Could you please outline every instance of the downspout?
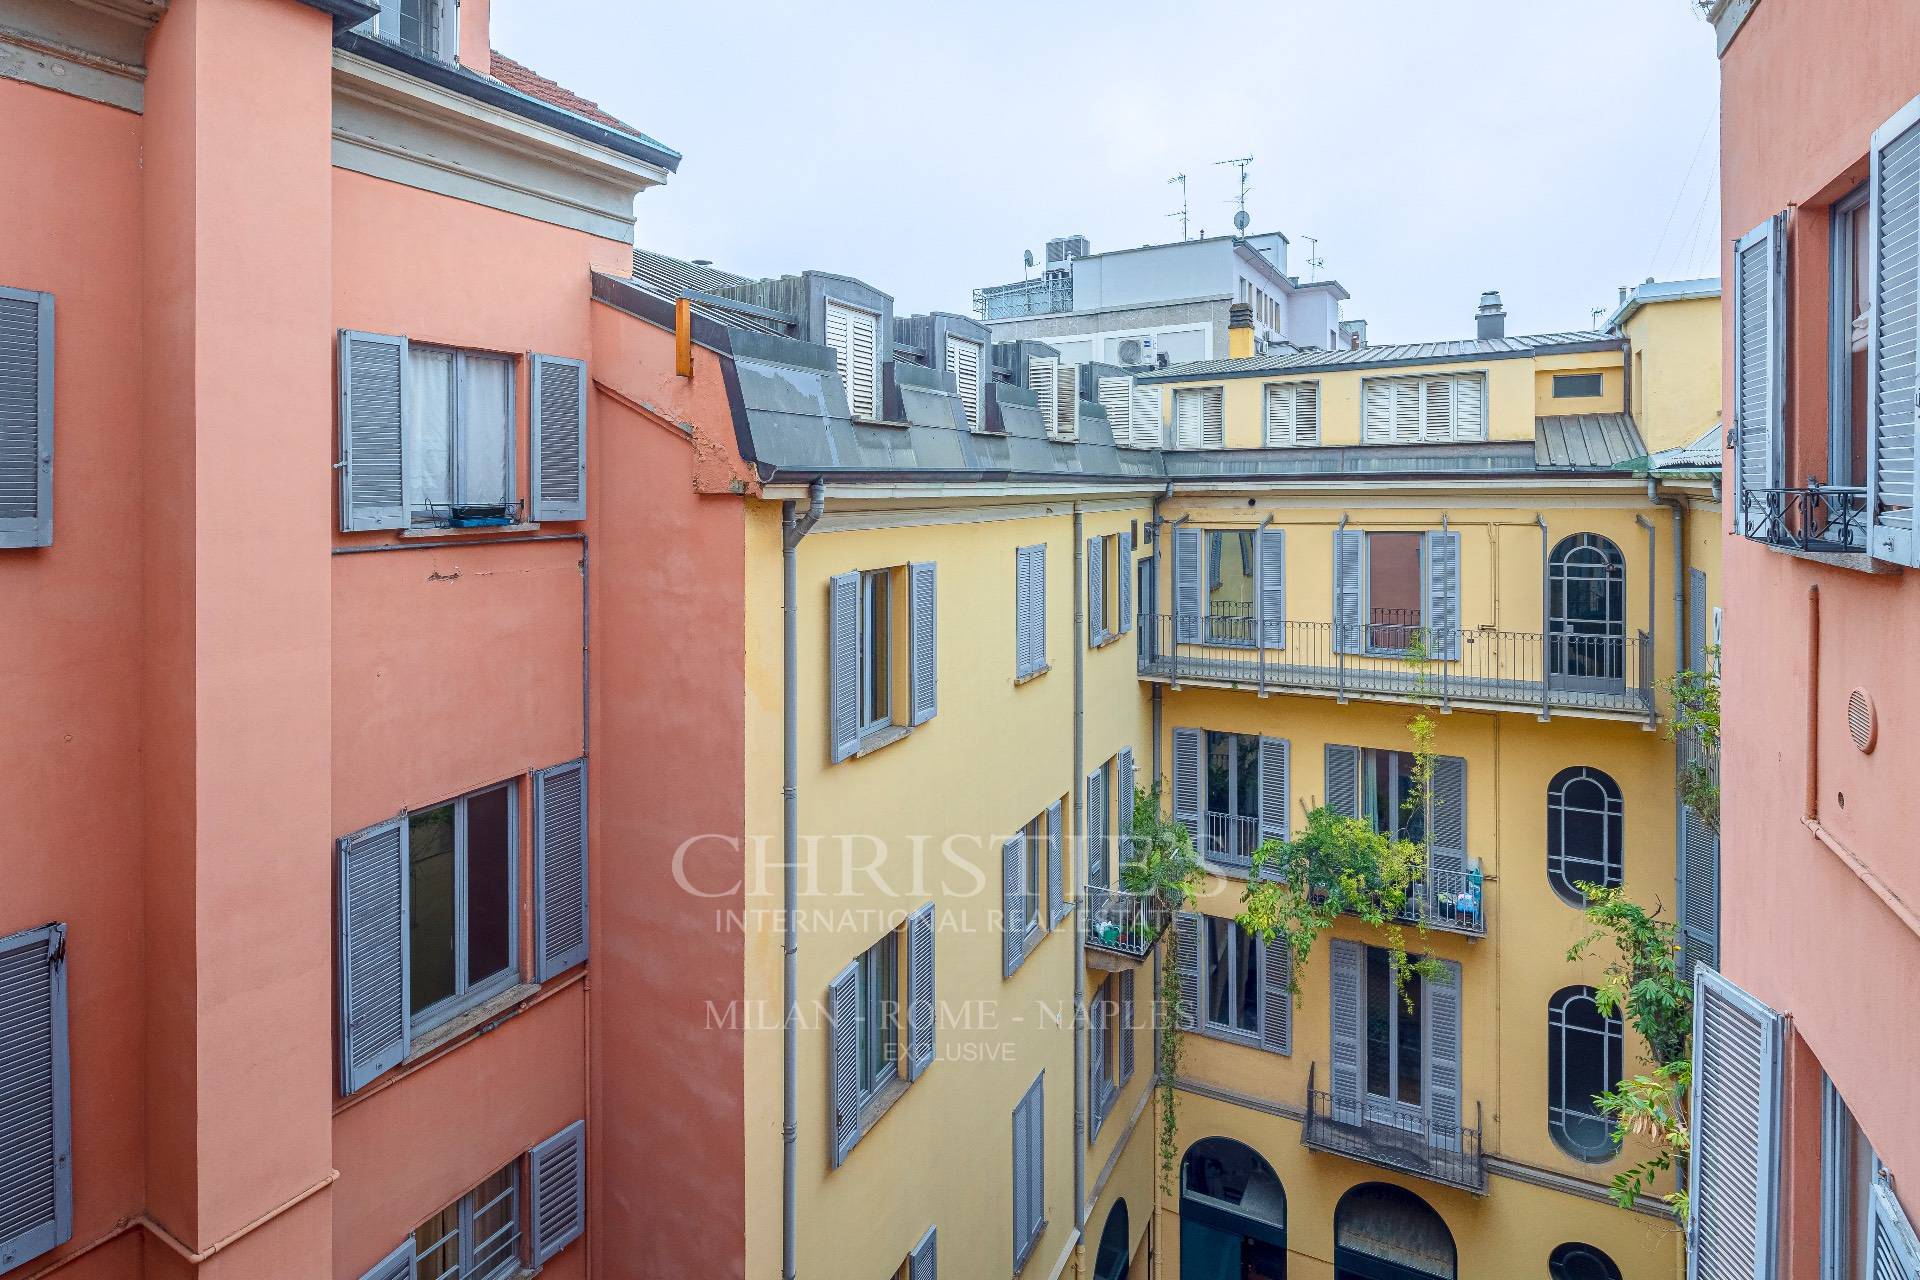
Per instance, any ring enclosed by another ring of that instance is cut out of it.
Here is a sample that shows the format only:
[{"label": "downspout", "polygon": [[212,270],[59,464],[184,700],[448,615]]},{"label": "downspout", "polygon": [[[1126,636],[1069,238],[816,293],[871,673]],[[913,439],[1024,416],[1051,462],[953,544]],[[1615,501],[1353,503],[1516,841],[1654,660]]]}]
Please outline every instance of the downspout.
[{"label": "downspout", "polygon": [[1648,608],[1649,612],[1648,645],[1642,676],[1646,683],[1649,698],[1648,721],[1643,727],[1651,731],[1657,719],[1657,705],[1651,701],[1654,678],[1655,654],[1657,650],[1657,576],[1656,529],[1653,522],[1637,512],[1634,520],[1647,531],[1649,558],[1648,567]]},{"label": "downspout", "polygon": [[1550,721],[1550,671],[1552,663],[1551,605],[1549,532],[1542,513],[1536,512],[1536,520],[1541,536],[1542,632],[1541,705],[1538,719],[1544,723]]},{"label": "downspout", "polygon": [[1650,502],[1669,508],[1673,514],[1673,543],[1672,560],[1674,581],[1673,590],[1674,631],[1676,647],[1675,671],[1684,667],[1693,637],[1689,637],[1685,601],[1687,506],[1685,500],[1676,495],[1661,495],[1656,480],[1650,475],[1648,479],[1648,497]]},{"label": "downspout", "polygon": [[1085,1156],[1087,1125],[1084,1033],[1087,1025],[1085,1009],[1085,961],[1083,920],[1078,916],[1083,904],[1087,853],[1086,836],[1086,780],[1084,766],[1085,664],[1088,638],[1086,611],[1085,552],[1082,504],[1076,500],[1072,509],[1074,548],[1073,606],[1074,700],[1072,754],[1074,810],[1074,831],[1081,855],[1075,860],[1078,883],[1070,911],[1074,943],[1073,955],[1074,1171],[1074,1222],[1077,1240],[1083,1239],[1085,1224]]},{"label": "downspout", "polygon": [[1257,528],[1254,543],[1256,590],[1256,630],[1255,653],[1259,668],[1258,697],[1267,698],[1267,668],[1266,655],[1267,623],[1265,611],[1263,538],[1265,531],[1271,526],[1273,517],[1269,512]]},{"label": "downspout", "polygon": [[816,479],[811,487],[809,508],[798,515],[794,501],[783,502],[783,799],[782,838],[784,915],[783,968],[783,1075],[782,1280],[793,1280],[796,1274],[797,1008],[797,916],[798,912],[797,847],[797,546],[824,514],[825,481]]}]

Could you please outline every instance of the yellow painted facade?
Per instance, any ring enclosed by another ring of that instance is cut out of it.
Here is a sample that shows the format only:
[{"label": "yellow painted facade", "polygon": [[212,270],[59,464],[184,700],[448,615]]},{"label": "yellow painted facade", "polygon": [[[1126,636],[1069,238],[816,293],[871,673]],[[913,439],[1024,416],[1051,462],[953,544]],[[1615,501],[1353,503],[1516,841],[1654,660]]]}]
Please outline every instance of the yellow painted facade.
[{"label": "yellow painted facade", "polygon": [[1721,421],[1722,373],[1721,298],[1712,296],[1641,303],[1623,324],[1633,349],[1633,413],[1651,450],[1687,445]]}]

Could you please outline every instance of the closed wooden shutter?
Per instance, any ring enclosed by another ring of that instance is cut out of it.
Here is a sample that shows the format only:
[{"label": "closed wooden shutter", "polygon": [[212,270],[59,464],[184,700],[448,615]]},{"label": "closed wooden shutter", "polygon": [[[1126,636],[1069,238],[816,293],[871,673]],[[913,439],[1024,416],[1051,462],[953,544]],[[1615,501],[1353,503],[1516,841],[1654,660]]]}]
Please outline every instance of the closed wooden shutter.
[{"label": "closed wooden shutter", "polygon": [[1180,643],[1196,643],[1200,640],[1206,605],[1202,578],[1201,555],[1202,544],[1199,530],[1181,528],[1173,530],[1173,589],[1175,618],[1174,639]]},{"label": "closed wooden shutter", "polygon": [[1330,1047],[1329,1087],[1331,1115],[1337,1123],[1356,1125],[1361,1121],[1362,1090],[1365,946],[1355,942],[1337,939],[1330,941],[1329,967],[1331,1036]]},{"label": "closed wooden shutter", "polygon": [[984,409],[981,372],[982,348],[978,343],[949,334],[946,339],[945,352],[947,368],[954,378],[955,390],[962,402],[969,429],[980,430]]},{"label": "closed wooden shutter", "polygon": [[1486,439],[1486,396],[1484,375],[1476,373],[1430,377],[1404,377],[1367,379],[1363,384],[1363,444],[1406,444],[1474,441]]},{"label": "closed wooden shutter", "polygon": [[1870,1231],[1868,1250],[1872,1265],[1872,1280],[1920,1280],[1920,1244],[1904,1209],[1884,1176],[1877,1176],[1873,1182],[1869,1209]]},{"label": "closed wooden shutter", "polygon": [[1003,843],[1003,976],[1009,976],[1016,971],[1024,958],[1028,916],[1038,906],[1028,901],[1026,893],[1027,880],[1026,861],[1029,854],[1023,832]]},{"label": "closed wooden shutter", "polygon": [[909,1255],[908,1280],[937,1280],[936,1266],[937,1256],[936,1227],[930,1227]]},{"label": "closed wooden shutter", "polygon": [[1046,433],[1050,438],[1058,436],[1060,429],[1058,388],[1060,380],[1059,362],[1055,357],[1035,356],[1029,360],[1027,374],[1027,387],[1035,396]]},{"label": "closed wooden shutter", "polygon": [[1334,594],[1335,648],[1340,653],[1363,654],[1367,647],[1368,629],[1366,621],[1366,552],[1365,533],[1338,529],[1334,534]]},{"label": "closed wooden shutter", "polygon": [[1087,597],[1087,641],[1090,646],[1099,645],[1105,638],[1105,572],[1104,539],[1097,537],[1086,540]]},{"label": "closed wooden shutter", "polygon": [[1046,666],[1046,544],[1036,544],[1016,549],[1016,675],[1021,678],[1033,675]]},{"label": "closed wooden shutter", "polygon": [[1174,435],[1173,448],[1181,450],[1193,450],[1205,447],[1205,407],[1204,394],[1200,389],[1175,389],[1173,396],[1174,420]]},{"label": "closed wooden shutter", "polygon": [[543,982],[587,960],[589,948],[588,826],[587,767],[583,759],[536,772],[533,776],[534,844],[535,978]]},{"label": "closed wooden shutter", "polygon": [[1065,914],[1063,850],[1064,840],[1063,801],[1056,800],[1047,811],[1048,846],[1047,855],[1047,869],[1049,908],[1049,923],[1057,925]]},{"label": "closed wooden shutter", "polygon": [[[1260,838],[1262,842],[1273,841],[1283,843],[1289,839],[1290,807],[1290,743],[1286,740],[1262,736],[1259,740],[1258,751],[1259,782],[1258,813]],[[1263,870],[1263,877],[1279,878],[1280,864],[1276,861]]]},{"label": "closed wooden shutter", "polygon": [[1157,447],[1161,444],[1162,430],[1162,395],[1157,387],[1136,385],[1132,392],[1132,407],[1130,417],[1132,441],[1137,447]]},{"label": "closed wooden shutter", "polygon": [[1432,763],[1431,794],[1428,807],[1429,850],[1434,871],[1446,873],[1464,873],[1467,861],[1467,761],[1461,757],[1435,756]]},{"label": "closed wooden shutter", "polygon": [[537,521],[578,521],[586,519],[587,369],[583,361],[539,354],[531,356],[531,467],[532,516]]},{"label": "closed wooden shutter", "polygon": [[1264,648],[1281,649],[1286,648],[1286,580],[1285,529],[1267,526],[1258,531],[1258,592],[1263,633],[1261,643]]},{"label": "closed wooden shutter", "polygon": [[1427,1096],[1430,1144],[1448,1150],[1459,1150],[1462,1100],[1461,1069],[1461,972],[1458,962],[1439,959],[1437,972],[1424,981],[1423,992],[1426,1004]]},{"label": "closed wooden shutter", "polygon": [[1293,1003],[1291,986],[1293,954],[1289,940],[1284,934],[1276,934],[1272,940],[1259,942],[1261,974],[1260,1034],[1262,1047],[1268,1051],[1283,1055],[1291,1055]]},{"label": "closed wooden shutter", "polygon": [[1292,447],[1315,446],[1320,443],[1319,410],[1319,382],[1297,382],[1269,384],[1265,389],[1264,444],[1268,447]]},{"label": "closed wooden shutter", "polygon": [[1204,739],[1201,729],[1177,728],[1173,732],[1172,805],[1174,819],[1187,827],[1197,850],[1202,844],[1201,816],[1204,799],[1204,778],[1203,769]]},{"label": "closed wooden shutter", "polygon": [[1131,748],[1122,748],[1115,758],[1116,815],[1118,835],[1118,862],[1123,868],[1134,860],[1132,830],[1136,796],[1134,756]]},{"label": "closed wooden shutter", "polygon": [[845,387],[851,414],[854,418],[873,419],[878,417],[879,364],[878,335],[879,318],[873,313],[829,300],[825,305],[826,342],[836,352],[836,366]]},{"label": "closed wooden shutter", "polygon": [[908,957],[908,1079],[917,1080],[932,1063],[935,1056],[938,1013],[935,984],[935,931],[934,904],[926,903],[909,918],[907,929]]},{"label": "closed wooden shutter", "polygon": [[920,562],[908,565],[908,577],[910,600],[910,690],[911,724],[917,726],[931,720],[937,713],[937,686],[938,666],[937,643],[937,572],[935,563]]},{"label": "closed wooden shutter", "polygon": [[1748,497],[1779,486],[1783,399],[1784,317],[1784,215],[1776,215],[1738,241],[1735,249],[1734,318],[1734,430],[1737,491],[1736,524],[1742,533],[1757,534],[1764,528],[1764,508]]},{"label": "closed wooden shutter", "polygon": [[1224,449],[1224,425],[1223,388],[1215,387],[1204,389],[1198,393],[1201,399],[1201,447],[1207,449]]},{"label": "closed wooden shutter", "polygon": [[1339,816],[1357,818],[1359,814],[1359,793],[1358,780],[1360,753],[1357,747],[1327,743],[1325,750],[1325,807]]},{"label": "closed wooden shutter", "polygon": [[1135,1058],[1135,1034],[1136,1030],[1134,997],[1135,975],[1133,969],[1125,969],[1118,976],[1119,998],[1118,1053],[1118,1079],[1121,1086],[1125,1085],[1133,1074]]},{"label": "closed wooden shutter", "polygon": [[1056,437],[1063,440],[1076,440],[1078,436],[1079,404],[1079,366],[1062,362],[1059,367],[1055,390],[1057,405],[1055,420]]},{"label": "closed wooden shutter", "polygon": [[831,1166],[837,1168],[843,1163],[861,1135],[860,1093],[858,962],[849,964],[830,981],[828,992],[829,1043],[828,1080],[831,1132],[829,1148]]},{"label": "closed wooden shutter", "polygon": [[1105,889],[1110,883],[1108,868],[1109,857],[1107,819],[1109,804],[1106,794],[1107,770],[1102,766],[1086,778],[1086,806],[1084,821],[1086,843],[1083,881],[1086,885]]},{"label": "closed wooden shutter", "polygon": [[339,337],[341,468],[340,514],[342,531],[404,528],[409,521],[403,446],[407,397],[408,342],[404,337],[341,330]]},{"label": "closed wooden shutter", "polygon": [[1199,967],[1201,914],[1189,911],[1176,912],[1174,924],[1173,960],[1179,975],[1182,993],[1178,1025],[1184,1030],[1193,1030],[1198,1024],[1200,982]]},{"label": "closed wooden shutter", "polygon": [[1715,968],[1718,962],[1717,946],[1719,913],[1719,841],[1717,832],[1690,807],[1683,805],[1681,811],[1679,898],[1678,913],[1683,945],[1683,963],[1689,967],[1702,964]]},{"label": "closed wooden shutter", "polygon": [[859,601],[860,595],[860,574],[853,572],[833,576],[829,583],[829,713],[828,718],[830,759],[836,763],[857,754],[860,744]]},{"label": "closed wooden shutter", "polygon": [[1395,383],[1384,380],[1366,380],[1363,384],[1363,444],[1386,444],[1394,442]]},{"label": "closed wooden shutter", "polygon": [[1133,548],[1131,531],[1117,534],[1116,579],[1114,586],[1117,593],[1116,613],[1118,634],[1125,634],[1133,629]]},{"label": "closed wooden shutter", "polygon": [[1461,616],[1460,597],[1460,534],[1449,531],[1432,531],[1425,534],[1426,586],[1426,617],[1427,653],[1433,660],[1456,661],[1459,655]]},{"label": "closed wooden shutter", "polygon": [[0,938],[0,1270],[10,1269],[67,1242],[72,1236],[72,1165],[65,925],[52,924]]},{"label": "closed wooden shutter", "polygon": [[1479,373],[1452,377],[1452,412],[1448,439],[1456,441],[1475,441],[1487,439],[1485,378]]},{"label": "closed wooden shutter", "polygon": [[528,1157],[528,1241],[532,1264],[540,1267],[584,1234],[587,1205],[586,1124],[582,1119],[532,1148]]},{"label": "closed wooden shutter", "polygon": [[1044,1151],[1044,1076],[1042,1072],[1014,1109],[1012,1121],[1013,1139],[1013,1263],[1016,1273],[1023,1267],[1039,1239],[1045,1220]]},{"label": "closed wooden shutter", "polygon": [[1907,105],[1872,136],[1870,178],[1874,295],[1870,312],[1869,383],[1871,398],[1868,472],[1871,552],[1878,558],[1909,566],[1920,565],[1920,546],[1915,539],[1916,475],[1916,413],[1920,413],[1917,350],[1920,346],[1920,98]]},{"label": "closed wooden shutter", "polygon": [[340,994],[341,1094],[348,1095],[404,1061],[410,1041],[407,928],[408,910],[408,848],[406,819],[401,817],[377,825],[338,842],[338,955]]},{"label": "closed wooden shutter", "polygon": [[1695,974],[1691,1160],[1689,1280],[1773,1280],[1777,1272],[1782,1028],[1778,1014],[1708,967],[1700,965]]},{"label": "closed wooden shutter", "polygon": [[[412,1280],[415,1275],[415,1246],[410,1239],[397,1247],[372,1268],[363,1274],[360,1280]],[[4,1254],[0,1252],[0,1264],[4,1264]]]},{"label": "closed wooden shutter", "polygon": [[1116,445],[1131,446],[1135,444],[1131,423],[1134,385],[1132,378],[1104,376],[1097,379],[1097,399],[1105,411]]},{"label": "closed wooden shutter", "polygon": [[44,546],[52,544],[55,357],[55,304],[53,294],[0,287],[0,548]]}]

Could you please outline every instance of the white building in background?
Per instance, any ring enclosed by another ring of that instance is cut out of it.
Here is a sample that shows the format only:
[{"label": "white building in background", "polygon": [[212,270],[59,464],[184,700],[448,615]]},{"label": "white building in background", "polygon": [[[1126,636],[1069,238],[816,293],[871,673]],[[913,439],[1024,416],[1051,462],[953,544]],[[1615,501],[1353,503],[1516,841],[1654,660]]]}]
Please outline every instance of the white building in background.
[{"label": "white building in background", "polygon": [[998,342],[1032,338],[1057,348],[1065,362],[1162,365],[1226,357],[1229,306],[1238,301],[1253,306],[1256,350],[1263,355],[1364,345],[1364,321],[1342,321],[1339,308],[1351,295],[1335,280],[1304,282],[1288,273],[1288,238],[1274,232],[1248,236],[1216,236],[1093,254],[1085,236],[1061,237],[1048,242],[1043,270],[1033,279],[975,289],[973,306]]}]

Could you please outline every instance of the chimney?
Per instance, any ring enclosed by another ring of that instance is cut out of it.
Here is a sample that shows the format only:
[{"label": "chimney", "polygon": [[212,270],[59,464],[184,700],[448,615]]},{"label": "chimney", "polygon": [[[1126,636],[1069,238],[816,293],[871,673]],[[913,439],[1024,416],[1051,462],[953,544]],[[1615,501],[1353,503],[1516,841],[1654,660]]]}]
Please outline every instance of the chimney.
[{"label": "chimney", "polygon": [[1506,322],[1507,314],[1502,304],[1501,296],[1498,291],[1487,291],[1482,293],[1476,314],[1477,328],[1477,338],[1482,341],[1506,337]]},{"label": "chimney", "polygon": [[1229,311],[1228,354],[1231,360],[1247,359],[1254,355],[1254,328],[1252,303],[1236,302],[1230,305]]},{"label": "chimney", "polygon": [[1620,306],[1624,306],[1628,299],[1628,295],[1629,291],[1627,286],[1623,285],[1618,287],[1618,302]]}]

